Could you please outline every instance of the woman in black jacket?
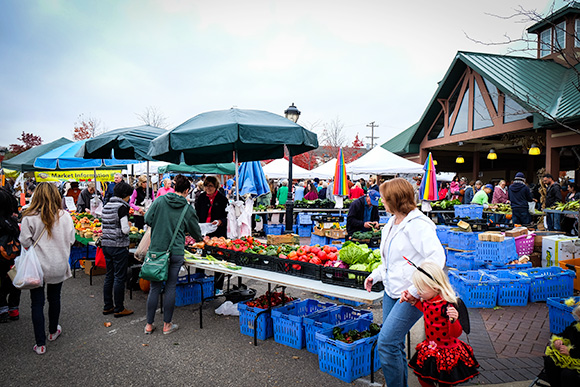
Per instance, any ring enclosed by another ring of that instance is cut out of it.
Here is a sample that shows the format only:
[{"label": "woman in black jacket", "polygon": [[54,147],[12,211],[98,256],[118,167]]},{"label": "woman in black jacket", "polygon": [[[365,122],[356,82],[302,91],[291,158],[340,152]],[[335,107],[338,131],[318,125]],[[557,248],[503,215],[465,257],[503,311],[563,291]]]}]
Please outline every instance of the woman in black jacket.
[{"label": "woman in black jacket", "polygon": [[200,223],[208,223],[217,222],[218,227],[216,231],[207,235],[211,237],[227,237],[227,214],[226,209],[229,203],[228,199],[218,190],[219,186],[219,182],[215,176],[207,176],[204,182],[204,192],[201,193],[195,204],[195,207]]}]

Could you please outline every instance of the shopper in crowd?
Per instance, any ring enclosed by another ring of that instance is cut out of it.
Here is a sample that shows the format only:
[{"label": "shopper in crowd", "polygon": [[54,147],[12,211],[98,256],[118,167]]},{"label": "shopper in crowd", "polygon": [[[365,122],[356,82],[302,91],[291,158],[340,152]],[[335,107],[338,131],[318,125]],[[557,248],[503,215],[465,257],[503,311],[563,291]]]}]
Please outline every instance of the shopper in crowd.
[{"label": "shopper in crowd", "polygon": [[513,183],[509,186],[508,195],[512,210],[512,223],[517,224],[526,225],[530,223],[529,202],[533,201],[532,195],[530,190],[526,183],[525,176],[522,172],[518,172],[515,176]]},{"label": "shopper in crowd", "polygon": [[[546,209],[551,207],[557,203],[563,201],[562,198],[561,187],[559,183],[555,181],[551,174],[545,174],[543,177],[543,183],[546,187],[545,204]],[[548,214],[546,218],[547,222],[548,230],[552,231],[555,230],[560,230],[560,214]]]},{"label": "shopper in crowd", "polygon": [[114,189],[115,185],[122,181],[123,181],[123,175],[120,173],[115,173],[113,183],[108,184],[105,193],[103,201],[103,204],[106,205],[110,199],[114,196]]},{"label": "shopper in crowd", "polygon": [[301,181],[295,186],[294,199],[294,201],[299,201],[304,199],[305,193],[305,188],[304,183],[305,182]]},{"label": "shopper in crowd", "polygon": [[144,216],[146,208],[147,191],[149,190],[149,200],[152,202],[154,199],[153,192],[151,187],[147,188],[147,175],[141,175],[137,180],[137,187],[133,192],[130,198],[129,204],[132,209],[133,207],[134,213],[133,217],[135,226],[139,229],[144,229]]},{"label": "shopper in crowd", "polygon": [[321,188],[318,193],[318,198],[322,200],[325,200],[326,198],[328,186],[328,182],[324,181],[320,184]]},{"label": "shopper in crowd", "polygon": [[505,180],[501,180],[495,187],[493,192],[492,203],[500,203],[504,204],[509,202],[509,199],[508,190],[506,186],[506,182]]},{"label": "shopper in crowd", "polygon": [[358,182],[354,184],[354,185],[349,191],[349,199],[354,200],[359,198],[365,195],[364,191],[361,186],[360,183],[361,182]]},{"label": "shopper in crowd", "polygon": [[[570,214],[566,214],[562,220],[562,230],[567,233],[565,234],[578,235],[578,226],[577,222],[578,220],[576,216]],[[565,202],[577,201],[580,200],[580,193],[578,187],[575,183],[569,183],[567,189],[567,193],[565,197]]]},{"label": "shopper in crowd", "polygon": [[461,187],[459,177],[460,176],[456,175],[451,182],[449,186],[449,190],[451,198],[451,200],[459,199],[460,191]]},{"label": "shopper in crowd", "polygon": [[369,180],[368,189],[371,190],[376,190],[378,193],[379,189],[379,186],[377,185],[377,181],[375,177],[371,177]]},{"label": "shopper in crowd", "polygon": [[314,183],[310,183],[308,188],[308,192],[303,199],[311,201],[318,199],[318,192],[316,186],[315,187]]},{"label": "shopper in crowd", "polygon": [[[276,194],[277,202],[277,203],[281,205],[285,205],[287,201],[288,195],[288,180],[285,179],[281,181],[281,185],[278,189]],[[279,215],[279,223],[282,224],[284,223],[284,215],[283,213]]]},{"label": "shopper in crowd", "polygon": [[[178,325],[173,322],[173,315],[175,304],[176,285],[179,271],[184,261],[185,232],[189,233],[197,242],[202,240],[197,213],[187,202],[185,198],[191,186],[188,180],[181,174],[175,177],[175,192],[171,192],[155,200],[145,215],[145,223],[152,227],[150,250],[155,251],[171,251],[169,262],[168,277],[165,283],[161,281],[152,281],[147,301],[147,323],[144,329],[144,334],[151,334],[156,328],[153,324],[161,290],[164,288],[163,307],[163,334],[171,334],[178,329]],[[206,187],[206,191],[210,191],[210,196],[217,193],[218,183],[216,177],[210,176],[206,178],[206,183],[211,181],[212,187],[208,189],[209,183]],[[168,246],[185,206],[188,208],[178,231],[173,246]]]},{"label": "shopper in crowd", "polygon": [[553,387],[575,387],[580,386],[580,306],[575,306],[571,314],[574,320],[571,324],[567,326],[563,332],[558,332],[551,337],[550,342],[545,351],[544,362],[544,367],[548,383]]},{"label": "shopper in crowd", "polygon": [[114,197],[110,199],[103,209],[102,222],[102,237],[101,242],[106,264],[106,273],[103,288],[103,294],[104,302],[103,315],[114,314],[114,317],[122,317],[133,314],[133,311],[125,308],[124,301],[125,286],[129,259],[129,254],[128,250],[130,242],[129,239],[130,228],[128,219],[130,206],[128,203],[134,191],[132,187],[123,181],[115,184],[114,193]]},{"label": "shopper in crowd", "polygon": [[336,200],[333,193],[334,187],[334,181],[332,180],[328,183],[328,187],[326,193],[326,199],[331,200],[329,201],[335,202]]},{"label": "shopper in crowd", "polygon": [[65,196],[73,198],[75,205],[77,204],[79,196],[82,192],[79,187],[79,183],[75,181],[71,182],[70,183],[70,187],[67,191]]},{"label": "shopper in crowd", "polygon": [[199,180],[195,185],[195,187],[193,190],[193,195],[194,199],[193,203],[194,207],[196,202],[197,203],[198,200],[200,195],[204,192],[204,185],[203,187],[204,182],[203,180]]},{"label": "shopper in crowd", "polygon": [[449,188],[448,183],[444,182],[442,183],[441,184],[441,189],[439,190],[438,197],[439,200],[444,200],[448,198],[449,194]]},{"label": "shopper in crowd", "polygon": [[32,349],[39,355],[46,353],[46,332],[44,312],[45,296],[45,284],[46,286],[46,297],[49,303],[48,314],[49,319],[48,330],[49,334],[48,341],[55,341],[63,331],[59,323],[61,300],[61,292],[63,281],[72,276],[68,260],[70,255],[70,249],[75,240],[75,231],[71,216],[61,208],[61,198],[56,187],[48,182],[42,182],[37,187],[30,205],[22,214],[20,241],[23,248],[27,249],[34,245],[43,273],[44,285],[30,290],[31,302],[31,312],[36,344]]},{"label": "shopper in crowd", "polygon": [[19,307],[21,290],[14,287],[11,279],[8,275],[8,272],[15,262],[15,258],[12,247],[18,240],[20,234],[20,230],[17,217],[18,209],[18,203],[15,197],[6,189],[2,187],[0,190],[0,246],[2,253],[0,256],[0,323],[4,323],[13,320],[19,320]]},{"label": "shopper in crowd", "polygon": [[493,188],[492,184],[487,184],[475,194],[471,202],[471,204],[476,204],[483,205],[485,209],[489,207],[489,197],[488,195],[492,192]]},{"label": "shopper in crowd", "polygon": [[95,196],[102,200],[102,194],[97,190],[94,182],[89,182],[84,190],[83,189],[78,198],[77,205],[77,212],[91,212],[91,200]]},{"label": "shopper in crowd", "polygon": [[474,196],[474,190],[473,185],[475,184],[473,180],[472,180],[465,186],[464,191],[463,199],[462,203],[465,204],[471,204],[471,202]]},{"label": "shopper in crowd", "polygon": [[421,312],[409,303],[419,299],[419,293],[411,281],[415,268],[405,261],[404,256],[419,266],[425,262],[432,262],[442,268],[445,264],[445,254],[442,246],[437,237],[435,224],[420,211],[416,207],[412,185],[404,179],[397,178],[381,184],[380,192],[386,210],[393,215],[383,229],[380,248],[382,263],[365,279],[365,288],[371,292],[372,285],[380,281],[383,283],[385,292],[383,298],[383,324],[378,340],[378,352],[386,383],[390,387],[407,387],[408,373],[404,342],[406,334],[421,316]]},{"label": "shopper in crowd", "polygon": [[320,189],[320,183],[319,185],[320,180],[317,176],[316,178],[314,178],[313,182],[314,186],[317,191]]},{"label": "shopper in crowd", "polygon": [[361,231],[370,231],[373,229],[378,229],[379,225],[379,218],[378,207],[380,195],[378,191],[370,190],[367,194],[353,201],[350,205],[347,217],[347,232],[351,237],[354,232]]},{"label": "shopper in crowd", "polygon": [[165,178],[163,181],[163,185],[158,191],[156,196],[157,198],[171,192],[175,192],[174,188],[172,188],[172,182],[170,178]]}]

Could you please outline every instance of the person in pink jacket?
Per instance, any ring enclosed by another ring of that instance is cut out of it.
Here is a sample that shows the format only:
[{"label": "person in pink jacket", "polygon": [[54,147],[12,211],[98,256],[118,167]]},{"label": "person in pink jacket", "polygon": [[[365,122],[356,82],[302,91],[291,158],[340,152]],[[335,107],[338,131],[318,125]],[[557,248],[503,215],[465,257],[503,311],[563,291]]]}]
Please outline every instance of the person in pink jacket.
[{"label": "person in pink jacket", "polygon": [[175,192],[175,191],[171,186],[172,182],[171,179],[167,178],[166,177],[163,181],[163,187],[160,188],[157,192],[156,198],[164,195],[170,192]]},{"label": "person in pink jacket", "polygon": [[453,179],[453,180],[450,184],[449,191],[451,194],[451,200],[459,199],[460,192],[461,188],[459,177],[456,175]]},{"label": "person in pink jacket", "polygon": [[494,189],[492,200],[492,203],[500,203],[504,204],[509,202],[508,192],[506,186],[506,181],[502,179]]}]

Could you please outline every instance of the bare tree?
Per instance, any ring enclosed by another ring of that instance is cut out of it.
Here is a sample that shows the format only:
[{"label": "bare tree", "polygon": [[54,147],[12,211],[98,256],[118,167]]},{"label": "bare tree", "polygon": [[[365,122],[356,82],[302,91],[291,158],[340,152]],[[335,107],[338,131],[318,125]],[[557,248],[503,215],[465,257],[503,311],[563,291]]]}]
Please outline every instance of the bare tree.
[{"label": "bare tree", "polygon": [[167,117],[162,113],[154,106],[147,106],[142,114],[136,113],[137,117],[146,125],[166,129],[169,127],[169,123]]},{"label": "bare tree", "polygon": [[78,120],[75,124],[73,131],[73,139],[76,141],[95,137],[105,132],[105,131],[100,120],[96,118],[92,117],[84,117],[84,114],[79,114]]},{"label": "bare tree", "polygon": [[329,122],[323,124],[323,130],[320,141],[322,145],[327,146],[338,149],[346,145],[347,140],[344,131],[344,125],[337,116],[335,119]]}]

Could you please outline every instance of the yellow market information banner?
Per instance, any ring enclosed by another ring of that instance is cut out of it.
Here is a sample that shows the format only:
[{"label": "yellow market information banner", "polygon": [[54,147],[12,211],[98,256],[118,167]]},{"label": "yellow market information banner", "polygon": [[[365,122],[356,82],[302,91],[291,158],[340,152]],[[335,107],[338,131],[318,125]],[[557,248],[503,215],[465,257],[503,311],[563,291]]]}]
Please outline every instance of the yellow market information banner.
[{"label": "yellow market information banner", "polygon": [[[69,171],[45,171],[35,172],[35,178],[37,182],[52,182],[69,180],[82,181],[94,180],[95,173],[94,170],[71,170]],[[115,173],[121,173],[121,170],[96,170],[97,181],[106,182],[113,181]]]}]

